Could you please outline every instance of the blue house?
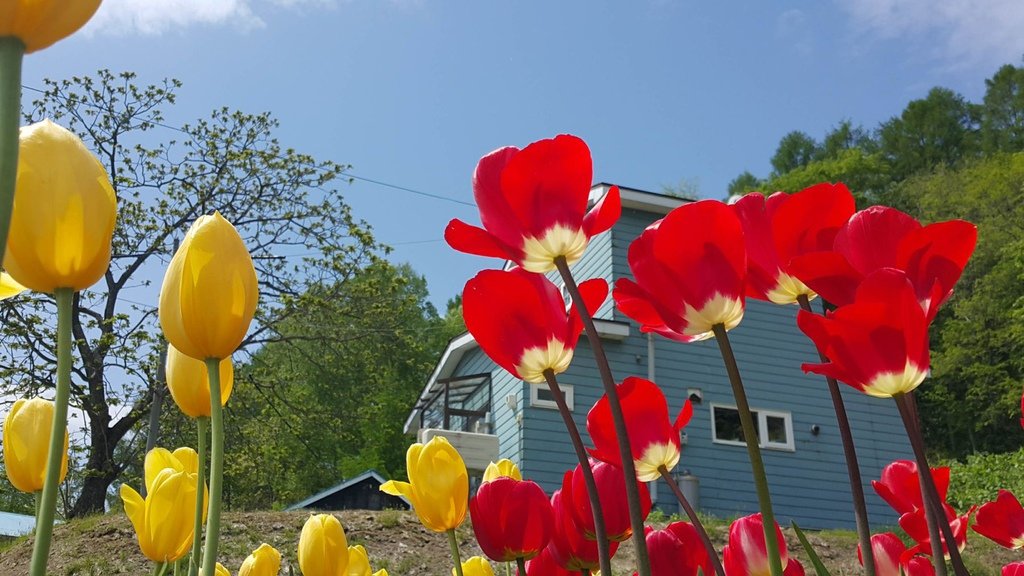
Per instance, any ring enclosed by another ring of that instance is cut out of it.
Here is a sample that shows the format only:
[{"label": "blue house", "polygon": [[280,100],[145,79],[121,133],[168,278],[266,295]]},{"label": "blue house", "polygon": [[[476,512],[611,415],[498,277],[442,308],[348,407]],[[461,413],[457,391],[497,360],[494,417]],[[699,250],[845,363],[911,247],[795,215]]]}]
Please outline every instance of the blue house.
[{"label": "blue house", "polygon": [[[796,308],[748,299],[744,320],[730,334],[757,423],[775,511],[783,526],[794,520],[806,528],[853,528],[854,522],[843,453],[829,392],[821,376],[802,374],[800,363],[817,360],[815,348],[795,327]],[[575,455],[547,386],[524,383],[493,363],[467,332],[449,343],[404,426],[421,441],[443,434],[460,448],[471,470],[481,470],[492,458],[509,458],[549,493],[560,487],[563,472],[576,464]],[[616,310],[610,298],[594,316],[617,381],[634,374],[655,381],[665,392],[673,418],[687,397],[694,403],[694,417],[686,428],[682,456],[674,472],[698,509],[725,518],[757,512],[757,500],[731,388],[715,341],[682,344],[639,332],[638,325]],[[890,461],[913,457],[894,403],[872,398],[841,384],[853,428],[872,525],[895,525],[896,516],[869,485]],[[687,200],[621,187],[623,216],[611,230],[593,238],[584,257],[572,267],[577,281],[601,276],[611,284],[619,277],[631,277],[626,254],[629,245],[647,226]],[[591,350],[585,337],[579,341],[571,368],[558,378],[585,440],[586,414],[603,392]],[[666,513],[678,512],[677,503],[667,487],[649,484],[655,504]],[[596,202],[611,186],[595,184],[590,195]]]}]

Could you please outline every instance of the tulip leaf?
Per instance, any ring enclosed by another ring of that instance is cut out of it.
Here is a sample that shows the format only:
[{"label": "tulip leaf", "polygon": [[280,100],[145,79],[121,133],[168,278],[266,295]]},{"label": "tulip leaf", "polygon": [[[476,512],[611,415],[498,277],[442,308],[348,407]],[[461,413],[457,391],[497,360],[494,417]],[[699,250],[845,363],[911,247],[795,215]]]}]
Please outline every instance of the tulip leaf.
[{"label": "tulip leaf", "polygon": [[806,537],[795,521],[791,523],[794,530],[816,572],[817,576],[831,576],[830,572],[826,568]]}]

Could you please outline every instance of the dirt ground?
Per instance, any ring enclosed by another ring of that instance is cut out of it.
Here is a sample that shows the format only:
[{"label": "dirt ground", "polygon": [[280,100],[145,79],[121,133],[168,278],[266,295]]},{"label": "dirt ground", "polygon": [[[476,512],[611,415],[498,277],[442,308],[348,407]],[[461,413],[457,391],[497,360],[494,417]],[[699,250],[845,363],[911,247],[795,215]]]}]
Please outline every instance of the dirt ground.
[{"label": "dirt ground", "polygon": [[[343,525],[350,545],[361,544],[368,550],[374,570],[386,568],[392,576],[450,576],[452,567],[447,539],[422,527],[413,513],[407,512],[342,511],[336,513]],[[90,576],[127,574],[142,575],[152,573],[152,566],[139,551],[132,528],[123,514],[87,518],[56,527],[49,573],[56,576]],[[235,575],[243,559],[263,541],[279,549],[283,557],[281,575],[289,575],[289,566],[299,575],[296,552],[300,532],[309,512],[247,512],[243,513],[226,513],[223,520],[220,553],[221,562]],[[859,573],[856,562],[856,540],[853,533],[843,531],[808,533],[809,539],[834,576],[851,576]],[[998,575],[1002,563],[1024,559],[1024,554],[998,549],[973,533],[968,551],[973,576]],[[27,538],[0,549],[0,576],[27,574],[31,545]],[[633,549],[627,542],[619,550],[614,562],[616,574],[632,574]],[[459,531],[462,559],[481,553],[474,541],[468,523]],[[725,522],[709,524],[709,530],[719,550],[725,542]],[[799,543],[791,530],[785,530],[790,551],[800,550]],[[505,573],[504,568],[496,566],[496,573],[500,576]],[[809,563],[804,562],[809,574],[814,573]],[[651,523],[656,527],[665,525],[664,521]]]}]

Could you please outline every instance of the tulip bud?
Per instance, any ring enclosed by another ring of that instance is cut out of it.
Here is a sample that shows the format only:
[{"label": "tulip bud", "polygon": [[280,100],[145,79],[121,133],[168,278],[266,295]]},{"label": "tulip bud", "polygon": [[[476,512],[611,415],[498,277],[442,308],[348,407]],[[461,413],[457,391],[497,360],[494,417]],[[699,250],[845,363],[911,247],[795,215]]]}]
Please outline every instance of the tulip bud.
[{"label": "tulip bud", "polygon": [[8,0],[0,13],[0,36],[12,36],[18,38],[25,46],[25,52],[30,53],[45,48],[70,35],[86,24],[100,6],[100,0],[43,1],[37,0]]},{"label": "tulip bud", "polygon": [[[7,475],[14,487],[23,492],[34,493],[42,490],[46,473],[48,451],[54,414],[53,402],[40,398],[20,399],[15,402],[5,420],[3,428],[3,441],[4,463]],[[62,483],[67,471],[68,459],[68,435],[65,431],[64,451],[62,458],[60,479]]]},{"label": "tulip bud", "polygon": [[159,320],[167,340],[182,353],[199,360],[228,358],[242,342],[254,315],[258,297],[258,286],[252,259],[236,229],[217,212],[212,216],[202,216],[192,225],[170,263],[164,278],[159,300]]},{"label": "tulip bud", "polygon": [[[495,576],[492,568],[487,560],[480,556],[474,556],[461,563],[463,576]],[[457,573],[453,567],[452,572],[453,576]]]},{"label": "tulip bud", "polygon": [[281,555],[277,550],[268,544],[262,543],[259,547],[248,556],[243,562],[238,572],[238,576],[278,576],[280,570],[281,560]]},{"label": "tulip bud", "polygon": [[59,288],[69,288],[76,291],[88,288],[100,279],[108,268],[111,252],[111,241],[116,219],[116,197],[104,168],[76,135],[48,120],[21,128],[17,181],[4,263],[7,271],[19,283],[37,292],[52,293]]},{"label": "tulip bud", "polygon": [[372,571],[368,555],[365,549],[362,545],[348,546],[348,564],[346,576],[371,576]]},{"label": "tulip bud", "polygon": [[516,465],[509,459],[500,459],[497,463],[493,462],[489,463],[483,474],[482,482],[489,482],[501,477],[508,477],[517,480],[522,480],[522,476],[520,471]]},{"label": "tulip bud", "polygon": [[434,532],[442,532],[456,528],[465,520],[468,504],[468,473],[461,455],[444,437],[438,436],[426,444],[415,443],[407,450],[407,473],[411,482],[388,481],[380,487],[381,491],[392,495],[404,497],[411,502],[422,524]]},{"label": "tulip bud", "polygon": [[194,528],[194,516],[197,494],[197,475],[168,467],[160,470],[147,485],[148,494],[144,500],[136,491],[126,484],[121,485],[120,494],[124,503],[125,511],[135,530],[140,548],[144,555],[155,562],[173,562],[185,556],[192,545]]},{"label": "tulip bud", "polygon": [[349,551],[345,534],[341,523],[335,516],[326,514],[311,515],[301,531],[298,549],[298,561],[301,573],[305,576],[346,576],[349,560]]},{"label": "tulip bud", "polygon": [[[191,418],[210,417],[211,409],[209,379],[208,371],[204,362],[185,355],[169,344],[166,361],[166,376],[167,386],[174,401],[181,411]],[[219,361],[221,404],[225,405],[231,394],[233,383],[233,362],[229,357]]]}]

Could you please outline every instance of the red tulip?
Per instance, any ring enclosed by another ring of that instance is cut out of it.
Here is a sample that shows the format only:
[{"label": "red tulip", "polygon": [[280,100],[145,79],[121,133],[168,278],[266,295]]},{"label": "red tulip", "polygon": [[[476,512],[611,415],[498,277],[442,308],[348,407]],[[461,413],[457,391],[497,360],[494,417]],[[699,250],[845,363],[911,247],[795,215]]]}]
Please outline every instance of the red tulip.
[{"label": "red tulip", "polygon": [[[924,508],[904,514],[899,519],[900,527],[916,542],[915,546],[908,548],[904,555],[906,560],[916,554],[932,555],[932,548]],[[975,512],[973,508],[963,515],[957,517],[953,508],[947,504],[944,504],[944,510],[958,550],[962,551],[965,547],[967,542],[967,532],[970,516]],[[945,558],[949,560],[948,546],[944,536],[940,536],[942,543],[942,550]]]},{"label": "red tulip", "polygon": [[519,480],[507,477],[501,477],[482,484],[470,502],[470,511],[474,533],[482,551],[491,559],[498,562],[512,561],[521,558],[529,559],[540,553],[547,545],[553,529],[553,513],[546,494],[535,482]]},{"label": "red tulip", "polygon": [[1008,564],[1002,567],[1001,576],[1024,576],[1024,562],[1013,562],[1015,563]]},{"label": "red tulip", "polygon": [[824,317],[802,310],[798,312],[797,325],[831,362],[817,364],[807,363],[802,365],[803,370],[833,377],[871,396],[887,398],[914,390],[927,376],[929,361],[928,322],[923,311],[917,304],[913,287],[903,272],[893,269],[882,269],[871,274],[858,287],[854,301]]},{"label": "red tulip", "polygon": [[816,294],[789,272],[788,264],[793,257],[812,252],[831,251],[837,233],[855,211],[855,200],[844,184],[821,183],[792,194],[778,192],[767,198],[756,192],[748,194],[732,205],[743,226],[748,258],[747,296],[780,304],[796,303],[798,296],[803,295],[813,298]]},{"label": "red tulip", "polygon": [[570,265],[581,257],[590,238],[609,229],[619,218],[621,205],[618,187],[612,187],[601,201],[587,213],[587,208],[591,185],[592,165],[589,148],[582,139],[569,135],[561,135],[551,139],[541,140],[521,149],[505,146],[480,159],[473,177],[474,196],[479,209],[483,229],[455,219],[445,229],[445,240],[456,250],[477,255],[507,259],[532,272],[543,273],[555,269],[554,260],[563,256]]},{"label": "red tulip", "polygon": [[904,568],[904,576],[935,576],[935,571],[933,563],[929,557],[917,555],[906,561]]},{"label": "red tulip", "polygon": [[[537,556],[530,560],[526,564],[526,571],[528,575],[545,576],[578,576],[578,572],[571,572],[561,567],[554,559],[551,553],[552,547],[549,545]],[[519,576],[525,576],[517,570],[515,575]]]},{"label": "red tulip", "polygon": [[706,575],[712,575],[714,571],[706,550],[695,528],[688,522],[674,522],[662,530],[647,529],[646,538],[652,574],[658,576],[696,576],[699,568]]},{"label": "red tulip", "polygon": [[[724,567],[727,574],[740,574],[746,576],[770,576],[770,570],[765,539],[763,523],[761,513],[736,519],[730,527],[728,543],[723,550]],[[781,562],[784,567],[784,576],[804,576],[804,570],[799,561],[788,557],[788,551],[781,531],[776,523],[775,527]]]},{"label": "red tulip", "polygon": [[[901,539],[892,532],[873,535],[871,540],[876,576],[934,576],[934,569],[931,563],[926,557],[916,556],[908,560],[903,558],[907,548]],[[858,544],[858,561],[863,567],[863,560],[860,547]]]},{"label": "red tulip", "polygon": [[[550,369],[556,374],[565,371],[570,364],[575,346],[583,328],[582,322],[574,306],[568,314],[560,290],[543,275],[531,273],[518,267],[508,271],[484,270],[467,282],[463,294],[463,314],[468,331],[472,334],[483,351],[497,364],[517,377],[530,382],[545,382],[544,371]],[[607,283],[602,279],[591,279],[580,284],[579,289],[589,312],[594,313],[607,297]]]},{"label": "red tulip", "polygon": [[977,512],[975,523],[972,527],[974,531],[1004,547],[1012,549],[1024,548],[1024,508],[1011,491],[1001,489],[996,500],[981,505]]},{"label": "red tulip", "polygon": [[[607,538],[611,541],[626,541],[632,534],[626,491],[624,474],[621,468],[607,463],[590,460],[605,523]],[[596,539],[596,531],[593,514],[581,466],[577,465],[573,471],[564,473],[561,495],[562,503],[571,509],[576,526],[581,530],[587,539]],[[645,520],[652,505],[647,485],[637,482],[641,505],[641,514]]]},{"label": "red tulip", "polygon": [[882,206],[873,206],[854,215],[836,235],[833,251],[804,254],[790,261],[790,271],[825,299],[837,306],[849,304],[854,300],[858,284],[873,272],[883,268],[894,268],[904,271],[913,285],[917,301],[924,310],[929,321],[934,317],[938,309],[948,298],[975,248],[978,232],[973,224],[960,220],[936,223],[924,226],[910,216],[895,209]]},{"label": "red tulip", "polygon": [[[878,495],[884,500],[900,515],[916,511],[922,508],[923,503],[917,464],[910,460],[898,460],[889,464],[882,471],[880,481],[872,481],[872,485]],[[950,467],[934,467],[930,471],[941,501],[945,502],[950,480]]]},{"label": "red tulip", "polygon": [[[654,383],[638,377],[627,377],[617,388],[627,429],[638,480],[642,482],[654,481],[660,478],[660,466],[670,470],[677,464],[680,456],[680,432],[691,418],[693,413],[692,404],[687,399],[673,424],[669,419],[668,405],[662,390]],[[587,429],[595,446],[590,452],[595,458],[622,467],[618,444],[607,396],[603,395],[589,412],[587,419]]]},{"label": "red tulip", "polygon": [[[576,522],[569,502],[563,498],[561,490],[556,490],[551,497],[551,503],[554,515],[554,531],[547,549],[552,558],[558,565],[567,570],[577,572],[584,570],[595,570],[599,568],[598,550],[596,541],[587,538]],[[619,543],[612,541],[609,545],[610,554],[614,555]]]},{"label": "red tulip", "polygon": [[639,323],[643,332],[654,332],[678,341],[689,342],[711,337],[713,325],[723,324],[727,330],[737,326],[743,317],[746,269],[746,250],[742,241],[743,229],[735,213],[723,203],[711,199],[681,205],[647,228],[628,248],[628,261],[635,281],[622,278],[615,283],[614,296],[617,305],[622,312]]}]

